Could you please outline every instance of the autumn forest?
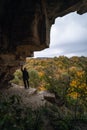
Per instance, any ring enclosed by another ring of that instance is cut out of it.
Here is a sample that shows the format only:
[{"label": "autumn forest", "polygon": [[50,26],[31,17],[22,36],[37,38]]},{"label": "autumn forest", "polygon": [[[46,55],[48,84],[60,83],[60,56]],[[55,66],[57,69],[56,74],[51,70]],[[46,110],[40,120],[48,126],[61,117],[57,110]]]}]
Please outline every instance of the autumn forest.
[{"label": "autumn forest", "polygon": [[[27,69],[30,77],[29,81],[30,85],[31,88],[35,88],[39,91],[49,91],[49,92],[54,94],[55,96],[55,102],[52,102],[50,99],[49,101],[51,105],[50,106],[46,106],[39,110],[38,109],[40,116],[38,117],[33,117],[33,115],[32,113],[31,116],[32,118],[29,119],[26,117],[29,122],[31,120],[32,127],[33,125],[34,118],[36,123],[37,119],[40,125],[41,123],[41,119],[43,120],[41,117],[41,113],[43,113],[42,115],[46,116],[46,117],[50,122],[51,127],[52,125],[52,130],[85,130],[86,127],[83,129],[83,127],[80,127],[79,123],[83,125],[84,127],[87,122],[87,57],[81,56],[83,57],[80,57],[74,56],[70,58],[63,56],[58,56],[60,57],[48,58],[27,58],[26,60],[26,64],[24,65]],[[23,85],[22,76],[21,70],[19,68],[14,74],[14,78],[11,82],[15,84],[22,85]],[[39,125],[37,128],[31,127],[29,130],[44,130],[41,128],[43,127]],[[22,130],[28,130],[27,127],[21,126],[25,129]]]}]

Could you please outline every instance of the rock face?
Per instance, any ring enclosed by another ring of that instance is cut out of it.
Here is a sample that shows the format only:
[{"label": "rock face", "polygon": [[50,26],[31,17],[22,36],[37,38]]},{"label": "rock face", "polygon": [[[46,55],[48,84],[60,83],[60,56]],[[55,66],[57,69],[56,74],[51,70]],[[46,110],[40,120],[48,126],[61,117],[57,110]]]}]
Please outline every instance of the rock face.
[{"label": "rock face", "polygon": [[0,0],[0,67],[3,72],[5,71],[3,70],[4,68],[6,73],[6,70],[7,66],[10,66],[12,70],[16,67],[19,66],[20,61],[23,61],[26,57],[31,56],[33,56],[33,52],[36,51],[42,50],[43,49],[49,47],[50,39],[50,30],[51,26],[54,22],[55,18],[64,16],[65,15],[71,12],[77,11],[77,13],[82,14],[86,12],[87,12],[87,0],[13,0],[15,1],[9,0]]}]

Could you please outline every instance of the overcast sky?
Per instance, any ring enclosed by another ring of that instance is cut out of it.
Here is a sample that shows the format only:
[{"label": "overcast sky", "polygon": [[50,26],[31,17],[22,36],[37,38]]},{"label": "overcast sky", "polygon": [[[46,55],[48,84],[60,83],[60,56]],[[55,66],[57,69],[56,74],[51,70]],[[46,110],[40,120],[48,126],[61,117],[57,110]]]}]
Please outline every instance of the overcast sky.
[{"label": "overcast sky", "polygon": [[34,57],[50,57],[61,56],[63,55],[68,57],[75,56],[87,56],[87,13],[83,14],[84,15],[79,15],[75,12],[73,13],[71,13],[63,17],[59,17],[55,20],[55,24],[52,25],[50,35],[50,44],[49,48],[42,50],[44,51],[34,52]]}]

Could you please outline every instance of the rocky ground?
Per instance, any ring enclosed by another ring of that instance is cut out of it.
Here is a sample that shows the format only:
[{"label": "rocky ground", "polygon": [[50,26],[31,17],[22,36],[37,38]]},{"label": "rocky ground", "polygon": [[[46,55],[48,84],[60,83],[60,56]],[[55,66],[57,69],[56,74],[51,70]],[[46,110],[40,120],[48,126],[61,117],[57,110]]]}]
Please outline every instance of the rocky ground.
[{"label": "rocky ground", "polygon": [[33,108],[36,109],[38,107],[45,105],[46,101],[44,98],[44,96],[52,97],[55,98],[54,95],[46,91],[38,91],[36,90],[38,89],[34,88],[25,89],[24,86],[19,86],[15,84],[12,84],[12,87],[8,88],[9,89],[5,89],[3,90],[2,88],[1,92],[3,95],[3,96],[7,98],[13,95],[16,95],[20,97],[21,99],[22,105],[29,107],[28,106]]},{"label": "rocky ground", "polygon": [[[55,99],[55,96],[47,91],[46,90],[44,91],[38,91],[36,90],[38,89],[34,88],[25,89],[24,86],[19,86],[15,84],[12,84],[12,87],[11,87],[7,89],[2,89],[1,92],[4,97],[7,98],[13,95],[15,95],[19,96],[21,100],[21,105],[22,103],[23,107],[31,107],[35,109],[36,109],[41,106],[43,106],[47,103],[48,104],[50,103],[48,102],[43,98],[45,97],[49,98],[53,100]],[[76,126],[77,129],[80,130],[87,130],[87,124],[81,124],[77,123]],[[53,129],[49,124],[50,123],[46,121],[44,124],[45,124],[44,128],[45,126],[44,130],[46,130],[46,128],[50,130],[54,130]]]},{"label": "rocky ground", "polygon": [[[0,91],[2,95],[2,97],[6,98],[7,99],[12,96],[14,95],[19,97],[21,99],[21,103],[22,107],[27,107],[31,108],[30,107],[34,109],[36,109],[41,106],[43,106],[47,103],[49,104],[44,98],[44,96],[51,97],[55,98],[55,97],[54,95],[50,93],[45,90],[46,91],[37,91],[37,90],[36,88],[32,88],[30,87],[29,89],[25,89],[24,86],[19,86],[15,84],[12,84],[12,87],[10,87],[7,89],[3,89]],[[44,119],[44,125],[43,130],[48,130],[46,129],[53,130],[54,130],[50,124],[48,119],[47,121],[47,117],[45,121]]]}]

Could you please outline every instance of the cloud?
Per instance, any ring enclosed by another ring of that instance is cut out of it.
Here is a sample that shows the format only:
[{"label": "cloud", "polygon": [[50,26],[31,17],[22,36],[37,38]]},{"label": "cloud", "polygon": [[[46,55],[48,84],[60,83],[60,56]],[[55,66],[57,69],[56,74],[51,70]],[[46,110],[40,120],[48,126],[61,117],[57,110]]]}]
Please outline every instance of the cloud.
[{"label": "cloud", "polygon": [[51,26],[51,31],[50,38],[51,36],[50,42],[51,40],[50,45],[50,47],[49,48],[39,52],[36,52],[34,53],[35,57],[52,57],[61,55],[72,56],[76,55],[79,56],[84,55],[82,56],[87,56],[87,13],[83,14],[84,15],[79,15],[74,12],[75,13],[71,13],[63,17],[59,18],[58,17],[55,21],[55,24]]},{"label": "cloud", "polygon": [[49,48],[51,49],[46,49],[42,51],[36,52],[34,53],[34,57],[52,57],[60,55],[60,53],[64,53],[61,51],[64,51],[60,49],[59,51],[56,47],[56,49],[54,48]]}]

